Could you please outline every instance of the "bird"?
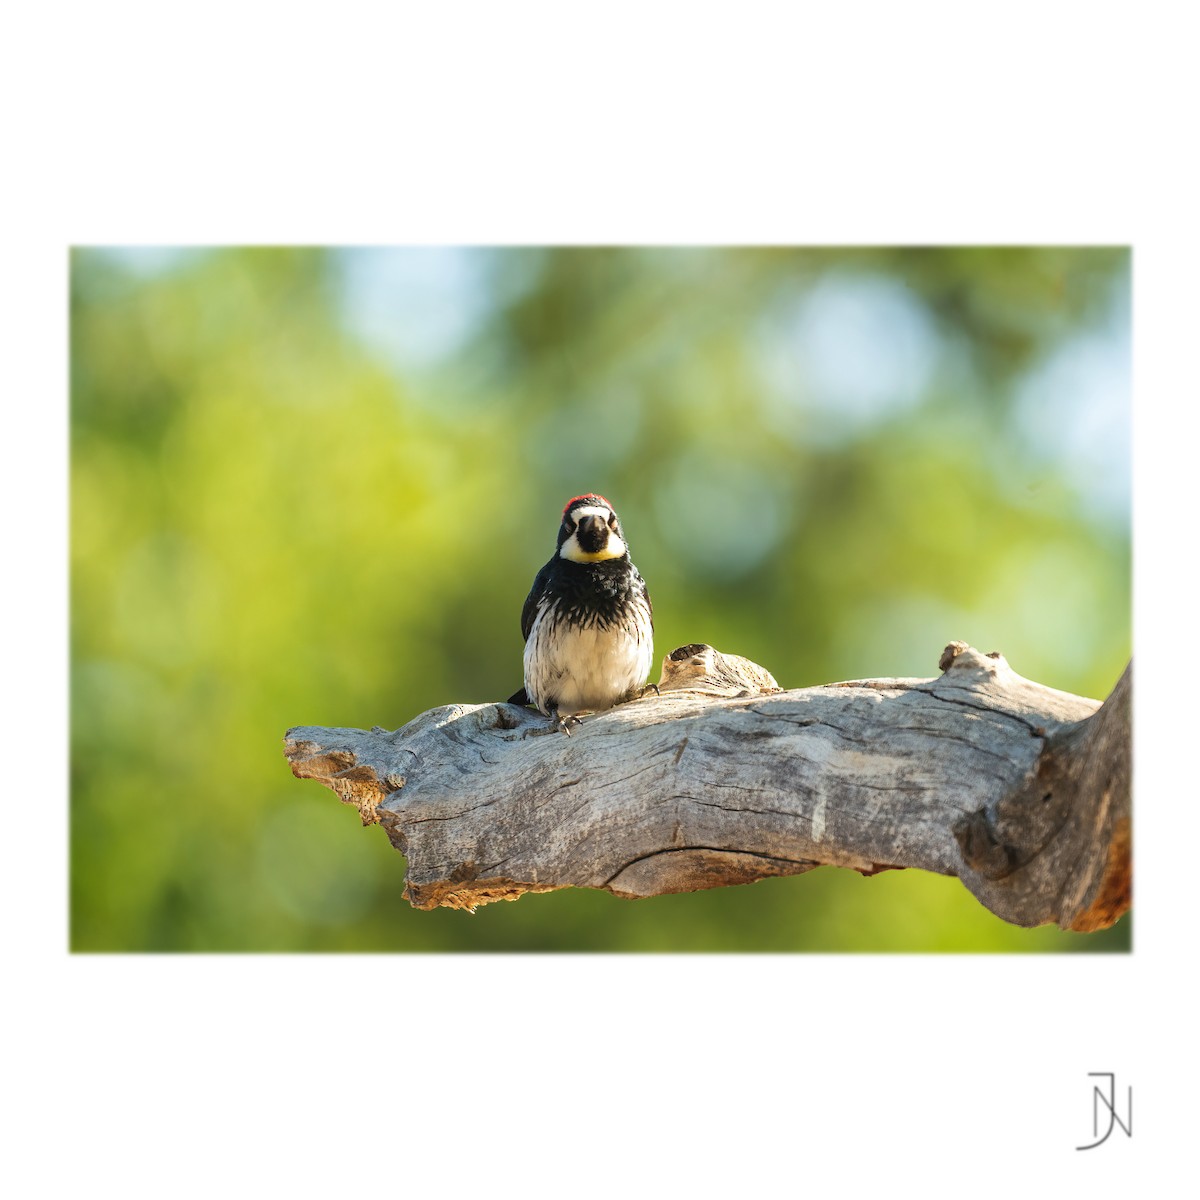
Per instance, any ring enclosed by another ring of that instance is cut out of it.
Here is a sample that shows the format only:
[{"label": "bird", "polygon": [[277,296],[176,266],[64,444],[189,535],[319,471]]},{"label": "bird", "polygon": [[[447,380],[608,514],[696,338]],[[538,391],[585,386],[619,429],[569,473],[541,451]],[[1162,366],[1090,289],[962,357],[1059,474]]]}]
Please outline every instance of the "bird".
[{"label": "bird", "polygon": [[643,694],[653,661],[653,610],[646,583],[633,563],[617,513],[607,499],[593,492],[571,498],[563,508],[554,555],[537,573],[521,613],[521,629],[525,643],[523,659],[524,687],[510,698],[510,703],[531,704],[552,720],[552,726],[569,735],[580,711],[602,711]]}]

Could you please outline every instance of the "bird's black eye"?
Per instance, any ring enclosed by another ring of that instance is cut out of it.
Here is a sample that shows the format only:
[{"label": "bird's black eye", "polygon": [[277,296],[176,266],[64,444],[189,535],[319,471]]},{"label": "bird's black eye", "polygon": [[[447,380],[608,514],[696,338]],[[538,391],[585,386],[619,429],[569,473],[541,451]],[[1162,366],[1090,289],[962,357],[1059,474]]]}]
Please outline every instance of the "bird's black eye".
[{"label": "bird's black eye", "polygon": [[616,513],[610,515],[608,522],[608,526],[613,532],[617,532],[618,524]]},{"label": "bird's black eye", "polygon": [[564,528],[568,534],[573,533],[576,523],[569,515],[564,517],[563,524]]}]

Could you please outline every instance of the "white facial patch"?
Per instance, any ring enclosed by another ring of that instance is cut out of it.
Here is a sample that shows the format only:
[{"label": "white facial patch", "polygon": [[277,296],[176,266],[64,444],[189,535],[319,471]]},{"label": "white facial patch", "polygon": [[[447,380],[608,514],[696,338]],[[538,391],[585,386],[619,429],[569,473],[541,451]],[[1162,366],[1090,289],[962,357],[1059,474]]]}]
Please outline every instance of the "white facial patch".
[{"label": "white facial patch", "polygon": [[571,510],[570,517],[577,523],[586,516],[595,516],[601,518],[602,521],[607,522],[611,514],[610,510],[596,506],[579,506]]},{"label": "white facial patch", "polygon": [[[577,532],[573,532],[564,542],[559,552],[560,557],[579,563],[593,563],[622,557],[626,552],[626,545],[616,533],[609,528],[607,542],[601,550],[594,552],[585,551],[579,543]],[[569,515],[576,523],[588,516],[595,516],[606,524],[612,514],[610,510],[596,506],[580,506],[571,510]]]}]

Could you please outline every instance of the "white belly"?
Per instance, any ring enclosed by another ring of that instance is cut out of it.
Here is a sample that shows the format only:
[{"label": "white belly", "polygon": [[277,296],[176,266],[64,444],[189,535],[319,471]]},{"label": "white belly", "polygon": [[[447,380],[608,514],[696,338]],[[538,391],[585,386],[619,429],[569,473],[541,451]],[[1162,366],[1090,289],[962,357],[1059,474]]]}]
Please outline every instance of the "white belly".
[{"label": "white belly", "polygon": [[536,618],[525,647],[524,670],[526,690],[532,702],[545,713],[554,703],[563,716],[585,710],[596,711],[606,709],[623,700],[646,682],[652,666],[653,647],[650,637],[633,635],[618,630],[594,628],[581,629],[563,624],[552,610]]}]

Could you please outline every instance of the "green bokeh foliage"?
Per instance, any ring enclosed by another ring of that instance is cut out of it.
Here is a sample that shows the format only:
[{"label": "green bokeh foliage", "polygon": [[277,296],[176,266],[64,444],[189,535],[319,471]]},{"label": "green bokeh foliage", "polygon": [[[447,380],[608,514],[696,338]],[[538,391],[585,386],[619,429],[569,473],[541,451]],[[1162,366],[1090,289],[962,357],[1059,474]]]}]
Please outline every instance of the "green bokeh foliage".
[{"label": "green bokeh foliage", "polygon": [[[520,249],[471,251],[480,319],[450,355],[406,369],[362,341],[347,324],[345,256],[329,250],[228,248],[187,255],[150,273],[103,249],[76,249],[71,260],[71,947],[88,951],[516,950],[1001,951],[1128,948],[1131,921],[1090,937],[1010,927],[983,910],[957,881],[907,870],[867,879],[832,869],[746,887],[627,903],[598,892],[557,892],[467,913],[413,911],[402,898],[403,858],[322,787],[290,777],[280,746],[290,725],[397,726],[435,704],[500,700],[520,684],[519,610],[533,574],[551,552],[559,507],[569,495],[597,489],[616,503],[655,601],[657,652],[703,640],[766,664],[787,687],[867,676],[933,676],[941,647],[954,637],[1004,652],[1019,673],[1062,689],[1103,698],[1131,655],[1129,514],[1100,514],[1063,467],[1022,440],[1015,397],[1024,374],[1103,317],[1115,289],[1128,291],[1129,253],[1119,249]],[[935,338],[935,361],[911,402],[848,417],[804,390],[804,362],[779,356],[790,318],[830,280],[899,288]]]}]

